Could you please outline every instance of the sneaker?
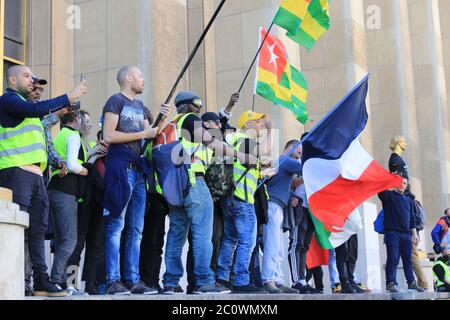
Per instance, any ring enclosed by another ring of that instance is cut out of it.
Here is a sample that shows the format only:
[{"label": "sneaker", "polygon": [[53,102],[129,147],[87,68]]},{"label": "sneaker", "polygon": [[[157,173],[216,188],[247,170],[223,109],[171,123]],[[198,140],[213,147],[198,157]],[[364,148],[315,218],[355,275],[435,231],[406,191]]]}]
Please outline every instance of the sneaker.
[{"label": "sneaker", "polygon": [[179,285],[175,287],[170,286],[166,287],[164,287],[163,293],[166,295],[177,295],[184,294],[184,292],[182,288]]},{"label": "sneaker", "polygon": [[[162,288],[161,287],[158,283],[154,284],[150,283],[146,283],[146,285],[148,288],[156,290],[158,293],[159,294],[164,294],[164,289]],[[182,290],[180,291],[184,291],[181,289],[181,287],[178,288]]]},{"label": "sneaker", "polygon": [[99,292],[98,287],[96,283],[87,283],[85,287],[85,292],[89,294],[90,295],[99,295]]},{"label": "sneaker", "polygon": [[335,285],[336,286],[332,288],[332,293],[334,294],[341,293],[342,289],[342,287],[340,283],[339,283]]},{"label": "sneaker", "polygon": [[281,289],[277,288],[277,287],[274,282],[270,281],[265,283],[264,283],[262,288],[270,294],[279,294],[283,293]]},{"label": "sneaker", "polygon": [[354,289],[356,294],[363,294],[367,293],[367,291],[363,289],[357,284],[352,284],[352,285]]},{"label": "sneaker", "polygon": [[232,291],[228,288],[223,286],[223,285],[216,283],[213,284],[200,286],[199,286],[192,292],[195,294],[230,294]]},{"label": "sneaker", "polygon": [[409,284],[408,285],[408,291],[411,292],[424,292],[425,290],[419,286],[418,285],[416,281],[414,281]]},{"label": "sneaker", "polygon": [[261,288],[256,287],[252,285],[247,285],[245,286],[234,286],[232,292],[234,294],[267,294],[269,293]]},{"label": "sneaker", "polygon": [[281,284],[277,284],[276,287],[281,290],[283,294],[299,294],[299,290],[294,288],[291,288]]},{"label": "sneaker", "polygon": [[230,289],[232,289],[232,286],[229,281],[219,279],[215,282],[218,284]]},{"label": "sneaker", "polygon": [[71,286],[67,288],[66,291],[68,294],[68,296],[87,296],[90,295],[86,292],[82,292],[75,288],[76,287]]},{"label": "sneaker", "polygon": [[131,292],[119,281],[109,284],[107,289],[106,292],[107,295],[131,295]]},{"label": "sneaker", "polygon": [[50,282],[49,278],[47,274],[41,276],[35,277],[34,282],[34,290],[33,294],[34,296],[45,297],[65,297],[69,294],[58,285],[51,282]]},{"label": "sneaker", "polygon": [[33,289],[29,288],[26,288],[25,291],[25,295],[26,297],[30,297],[33,296]]},{"label": "sneaker", "polygon": [[154,288],[147,287],[144,282],[140,281],[134,284],[130,283],[126,283],[125,286],[130,290],[131,294],[142,295],[151,295],[158,294],[158,290]]},{"label": "sneaker", "polygon": [[358,288],[364,291],[366,292],[364,293],[371,293],[372,291],[364,285],[362,283],[358,283],[357,286]]},{"label": "sneaker", "polygon": [[386,287],[386,291],[389,293],[398,293],[399,291],[398,287],[396,283],[388,283]]},{"label": "sneaker", "polygon": [[341,293],[344,294],[356,294],[356,291],[352,284],[351,284],[347,282],[347,283],[342,286],[342,288]]},{"label": "sneaker", "polygon": [[310,288],[313,288],[308,285],[303,285],[300,283],[298,283],[294,285],[293,284],[292,288],[295,289],[299,291],[299,294],[312,294]]}]

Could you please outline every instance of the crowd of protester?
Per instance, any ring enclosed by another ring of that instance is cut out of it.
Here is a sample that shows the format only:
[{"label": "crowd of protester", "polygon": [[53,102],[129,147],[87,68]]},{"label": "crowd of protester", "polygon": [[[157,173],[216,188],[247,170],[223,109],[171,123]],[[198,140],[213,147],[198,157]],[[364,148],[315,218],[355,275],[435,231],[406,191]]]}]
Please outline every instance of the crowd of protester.
[{"label": "crowd of protester", "polygon": [[[180,205],[169,204],[169,192],[177,193],[175,176],[161,177],[153,167],[152,145],[143,151],[144,140],[157,138],[164,127],[162,121],[153,127],[154,119],[149,109],[136,97],[144,92],[145,81],[138,67],[125,66],[116,75],[120,92],[110,97],[103,107],[100,130],[97,134],[97,141],[88,141],[94,125],[89,113],[79,108],[79,99],[88,92],[84,81],[71,92],[49,100],[40,101],[48,81],[34,77],[27,66],[13,66],[7,72],[8,88],[0,100],[0,187],[12,189],[14,202],[30,215],[30,225],[25,236],[25,295],[58,297],[77,295],[184,294],[268,294],[322,294],[324,290],[322,266],[308,266],[308,256],[314,249],[315,226],[308,208],[301,161],[302,148],[301,140],[289,140],[278,159],[269,159],[273,153],[274,123],[270,116],[248,110],[237,118],[238,128],[231,127],[232,110],[239,99],[239,94],[233,94],[228,105],[218,113],[210,112],[202,114],[202,99],[193,92],[179,92],[175,99],[176,117],[169,120],[177,132],[177,139],[189,161],[186,174],[189,186]],[[387,253],[386,272],[386,291],[399,292],[396,271],[401,256],[409,291],[421,292],[429,288],[418,259],[419,232],[423,227],[417,219],[418,205],[408,183],[408,168],[402,157],[407,145],[404,137],[395,137],[390,146],[392,153],[389,163],[389,170],[404,177],[402,189],[387,190],[379,194],[384,212],[384,241]],[[332,293],[359,294],[371,292],[356,278],[355,271],[358,255],[358,239],[356,233],[340,246],[326,253]],[[449,255],[450,251],[450,209],[447,209],[432,232],[435,252],[441,255],[433,268],[436,291],[448,291],[450,287]],[[68,279],[80,265],[84,251],[82,279],[85,283],[84,293]],[[45,240],[52,240],[53,263],[49,272],[45,257]],[[286,259],[289,263],[291,281],[289,286],[281,267]],[[172,111],[170,105],[162,105],[158,112],[169,118]],[[184,264],[187,270],[188,288],[182,288],[179,283],[184,273]],[[289,231],[288,257],[284,257],[284,234]],[[188,261],[182,261],[182,252],[187,239],[189,244]],[[60,131],[52,138],[52,128],[59,124]],[[164,252],[165,273],[160,280]],[[166,231],[166,217],[170,225]]]}]

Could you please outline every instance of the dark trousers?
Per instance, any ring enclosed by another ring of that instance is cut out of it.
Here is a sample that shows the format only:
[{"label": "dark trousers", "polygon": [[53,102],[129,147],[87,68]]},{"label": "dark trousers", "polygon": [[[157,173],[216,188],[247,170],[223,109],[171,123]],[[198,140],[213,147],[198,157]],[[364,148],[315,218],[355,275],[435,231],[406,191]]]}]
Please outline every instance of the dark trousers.
[{"label": "dark trousers", "polygon": [[[213,252],[211,262],[211,268],[214,273],[216,271],[218,256],[223,235],[223,214],[219,202],[215,202],[214,205],[213,233],[212,236]],[[188,285],[187,291],[188,293],[192,292],[195,288],[194,262],[192,248],[191,244],[192,242],[192,235],[190,230],[188,236],[189,248],[188,252],[186,265]]]},{"label": "dark trousers", "polygon": [[321,266],[316,267],[311,269],[307,269],[306,280],[308,283],[313,276],[314,279],[315,289],[322,291],[323,291],[324,287],[323,282],[323,271]]},{"label": "dark trousers", "polygon": [[263,286],[261,271],[260,261],[259,256],[259,252],[260,248],[263,248],[263,228],[260,227],[262,226],[258,226],[258,229],[256,245],[254,251],[253,251],[251,260],[249,268],[250,274],[250,284],[251,284],[258,288]]},{"label": "dark trousers", "polygon": [[19,205],[21,210],[29,213],[28,244],[34,279],[41,276],[44,277],[47,275],[47,268],[45,260],[45,235],[47,228],[49,213],[49,202],[46,187],[43,178],[40,176],[17,167],[0,170],[0,187],[9,189],[13,191],[13,202]]},{"label": "dark trousers", "polygon": [[74,251],[68,262],[68,266],[79,266],[83,249],[86,247],[84,265],[82,275],[82,280],[89,284],[93,285],[96,283],[106,283],[105,266],[105,257],[104,253],[105,241],[105,220],[103,216],[103,207],[94,199],[89,203],[80,203],[78,206],[78,216],[77,243]]},{"label": "dark trousers", "polygon": [[140,275],[142,280],[149,286],[159,286],[160,274],[164,242],[165,230],[165,220],[169,210],[167,202],[164,199],[162,195],[159,194],[147,193],[147,210],[144,219],[144,224],[143,235],[141,243],[140,260]]},{"label": "dark trousers", "polygon": [[356,265],[358,254],[358,241],[357,236],[358,235],[354,234],[343,244],[335,249],[336,257],[336,265],[338,270],[340,281],[342,285],[346,284],[347,282],[354,283],[354,273]]},{"label": "dark trousers", "polygon": [[291,274],[293,284],[299,283],[302,280],[306,280],[306,258],[315,228],[308,209],[301,207],[296,209],[301,216],[299,224],[295,226],[295,228],[290,231],[290,239],[288,253],[288,258]]},{"label": "dark trousers", "polygon": [[407,280],[408,284],[416,280],[413,273],[412,258],[412,237],[410,233],[406,233],[392,232],[390,231],[385,233],[384,241],[386,245],[387,252],[386,273],[386,283],[396,283],[396,275],[397,267],[399,263],[400,257],[402,258],[403,267],[406,280]]}]

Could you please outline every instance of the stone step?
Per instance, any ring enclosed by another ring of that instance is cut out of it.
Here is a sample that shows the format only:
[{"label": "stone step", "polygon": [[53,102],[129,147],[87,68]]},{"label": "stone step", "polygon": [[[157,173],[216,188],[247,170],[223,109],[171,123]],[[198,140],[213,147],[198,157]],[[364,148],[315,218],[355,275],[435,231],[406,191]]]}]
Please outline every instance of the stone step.
[{"label": "stone step", "polygon": [[142,295],[124,296],[76,296],[61,298],[48,298],[36,297],[26,298],[26,300],[62,300],[85,301],[113,301],[117,300],[158,301],[231,301],[251,300],[268,301],[279,301],[286,300],[293,301],[336,300],[450,300],[450,293],[413,293],[403,292],[405,293],[387,294],[378,294],[374,293],[368,294],[336,294],[314,295],[292,295],[294,294],[264,295],[233,294],[225,295],[156,295],[146,296]]}]

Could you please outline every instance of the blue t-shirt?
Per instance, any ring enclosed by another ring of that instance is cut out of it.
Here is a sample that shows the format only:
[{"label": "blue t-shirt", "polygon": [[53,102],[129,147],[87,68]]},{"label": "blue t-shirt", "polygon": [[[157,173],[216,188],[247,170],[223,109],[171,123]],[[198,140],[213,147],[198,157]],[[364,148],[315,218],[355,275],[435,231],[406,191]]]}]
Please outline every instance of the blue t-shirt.
[{"label": "blue t-shirt", "polygon": [[[134,133],[144,131],[144,121],[150,118],[150,113],[140,100],[131,100],[122,94],[120,93],[114,95],[107,101],[103,111],[103,115],[109,112],[120,116],[116,130],[125,133]],[[138,153],[140,153],[140,150],[143,144],[143,140],[138,140],[125,144],[127,145]]]},{"label": "blue t-shirt", "polygon": [[291,187],[295,174],[302,175],[302,167],[301,162],[290,157],[281,156],[277,162],[282,164],[279,167],[278,172],[270,180],[267,186],[268,191],[269,195],[269,201],[273,202],[279,205],[283,208],[286,207],[289,201],[291,192]]}]

